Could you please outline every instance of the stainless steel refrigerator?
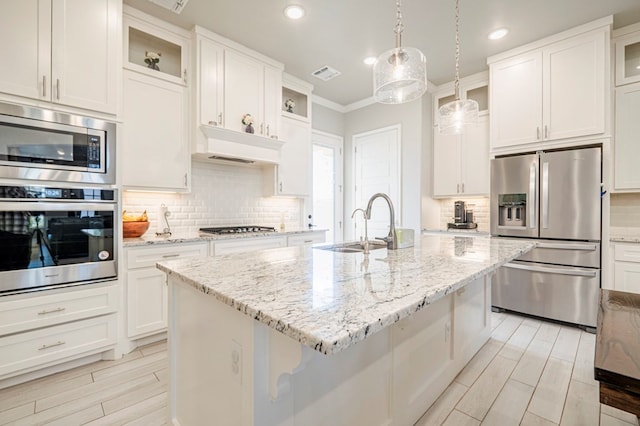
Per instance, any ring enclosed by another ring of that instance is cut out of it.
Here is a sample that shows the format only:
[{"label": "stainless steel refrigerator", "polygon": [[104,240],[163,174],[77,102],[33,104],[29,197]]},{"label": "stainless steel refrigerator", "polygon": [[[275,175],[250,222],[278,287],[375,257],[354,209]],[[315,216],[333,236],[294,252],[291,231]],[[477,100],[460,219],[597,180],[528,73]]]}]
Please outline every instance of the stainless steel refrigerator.
[{"label": "stainless steel refrigerator", "polygon": [[537,248],[499,269],[492,283],[492,305],[495,307],[595,328],[600,285],[601,195],[602,170],[601,151],[600,146],[503,157],[491,161],[490,227],[492,236],[538,239]]}]

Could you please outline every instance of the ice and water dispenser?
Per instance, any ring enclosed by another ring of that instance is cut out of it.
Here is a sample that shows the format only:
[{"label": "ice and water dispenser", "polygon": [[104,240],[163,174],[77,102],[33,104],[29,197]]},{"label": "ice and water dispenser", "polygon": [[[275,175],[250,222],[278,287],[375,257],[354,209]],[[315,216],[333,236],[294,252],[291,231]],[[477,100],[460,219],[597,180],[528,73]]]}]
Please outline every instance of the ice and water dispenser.
[{"label": "ice and water dispenser", "polygon": [[499,226],[512,227],[526,227],[526,213],[527,197],[524,193],[521,194],[498,194],[498,210],[499,215],[498,218]]}]

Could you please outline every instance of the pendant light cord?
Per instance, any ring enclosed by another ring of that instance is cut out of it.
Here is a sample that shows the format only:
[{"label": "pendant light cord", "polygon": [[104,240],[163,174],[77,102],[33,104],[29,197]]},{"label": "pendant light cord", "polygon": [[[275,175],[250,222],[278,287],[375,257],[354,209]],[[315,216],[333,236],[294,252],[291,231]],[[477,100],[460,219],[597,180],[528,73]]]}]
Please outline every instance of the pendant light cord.
[{"label": "pendant light cord", "polygon": [[401,4],[401,0],[396,0],[396,16],[397,20],[395,29],[394,31],[396,35],[396,48],[400,48],[401,46],[401,36],[404,28],[402,23]]},{"label": "pendant light cord", "polygon": [[460,99],[459,86],[460,86],[459,81],[459,62],[460,50],[459,43],[460,45],[459,34],[459,0],[456,0],[455,9],[455,31],[456,35],[455,40],[456,45],[455,58],[455,81],[454,85],[455,95],[455,99],[456,101]]}]

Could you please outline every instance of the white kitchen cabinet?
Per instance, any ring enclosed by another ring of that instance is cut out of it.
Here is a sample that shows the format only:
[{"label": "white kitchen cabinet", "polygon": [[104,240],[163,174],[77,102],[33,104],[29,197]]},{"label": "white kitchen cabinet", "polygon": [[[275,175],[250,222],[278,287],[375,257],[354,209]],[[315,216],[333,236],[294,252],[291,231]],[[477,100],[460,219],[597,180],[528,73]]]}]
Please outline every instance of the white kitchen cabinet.
[{"label": "white kitchen cabinet", "polygon": [[13,375],[49,366],[103,350],[115,345],[117,334],[116,330],[117,318],[115,314],[111,314],[80,321],[73,322],[11,335],[0,337],[0,352],[2,356],[0,360],[0,379]]},{"label": "white kitchen cabinet", "polygon": [[281,248],[287,246],[287,238],[284,236],[268,236],[266,237],[252,237],[224,240],[216,240],[212,242],[212,254],[216,256],[223,255],[248,252],[268,249],[273,248]]},{"label": "white kitchen cabinet", "polygon": [[640,167],[638,167],[638,158],[640,158],[640,144],[638,140],[640,133],[640,93],[640,82],[615,88],[615,137],[613,146],[614,154],[614,186],[616,190],[640,190]]},{"label": "white kitchen cabinet", "polygon": [[312,161],[311,125],[309,118],[311,111],[311,107],[308,103],[314,86],[292,76],[285,74],[283,78],[282,97],[286,96],[297,101],[292,113],[285,110],[281,111],[282,115],[280,126],[280,132],[281,140],[285,142],[280,151],[279,161],[277,166],[270,168],[265,168],[265,175],[264,182],[266,195],[301,196],[307,196],[311,193]]},{"label": "white kitchen cabinet", "polygon": [[186,243],[164,244],[156,246],[136,247],[125,248],[126,272],[127,322],[127,336],[132,340],[166,331],[168,314],[168,292],[166,282],[166,275],[155,267],[156,263],[160,261],[207,255],[208,251],[207,243],[202,242],[198,243]]},{"label": "white kitchen cabinet", "polygon": [[282,65],[253,51],[202,28],[195,27],[196,83],[195,92],[197,125],[220,127],[242,133],[246,133],[246,127],[242,122],[243,115],[250,114],[253,118],[253,135],[276,139],[280,136],[279,131],[282,77]]},{"label": "white kitchen cabinet", "polygon": [[245,114],[251,114],[254,120],[253,126],[255,134],[265,137],[277,139],[281,136],[278,132],[280,112],[279,103],[282,81],[281,70],[266,64],[261,61],[250,56],[227,48],[224,53],[224,103],[223,126],[228,129],[240,132],[246,132],[246,126],[242,124],[242,119]]},{"label": "white kitchen cabinet", "polygon": [[464,133],[457,135],[441,135],[436,127],[434,131],[434,149],[433,164],[434,182],[433,197],[488,195],[489,191],[489,171],[490,167],[489,148],[489,115],[483,115],[478,118],[478,124],[465,127]]},{"label": "white kitchen cabinet", "polygon": [[614,250],[614,290],[636,293],[640,293],[640,244],[624,243],[615,243],[613,248]]},{"label": "white kitchen cabinet", "polygon": [[125,70],[123,89],[123,141],[120,145],[122,174],[122,184],[127,188],[176,191],[185,191],[189,189],[190,154],[188,139],[187,117],[188,111],[187,90],[184,86],[153,77]]},{"label": "white kitchen cabinet", "polygon": [[[122,182],[125,188],[182,192],[188,191],[190,187],[190,169],[191,165],[188,122],[189,112],[187,74],[189,32],[159,21],[128,6],[125,10],[125,56],[123,76],[123,141],[119,145]],[[157,70],[144,66],[144,55],[146,51],[162,52]]]},{"label": "white kitchen cabinet", "polygon": [[527,46],[489,58],[490,72],[491,150],[564,139],[592,137],[605,133],[608,107],[608,83],[610,19],[591,24],[600,26],[587,32],[569,31],[571,35],[564,39],[558,36],[552,40],[538,42],[527,51]]},{"label": "white kitchen cabinet", "polygon": [[[189,33],[169,26],[165,23],[130,7],[125,5],[123,23],[123,64],[124,68],[182,85],[186,85],[189,72]],[[146,57],[150,52],[160,55],[155,67],[145,62]]]},{"label": "white kitchen cabinet", "polygon": [[24,0],[7,5],[0,17],[0,37],[6,42],[3,51],[3,64],[0,68],[0,92],[52,103],[112,114],[116,112],[116,102],[121,4],[118,0]]},{"label": "white kitchen cabinet", "polygon": [[326,231],[314,231],[310,232],[306,232],[301,234],[287,235],[287,246],[291,247],[294,246],[302,246],[323,243],[326,241]]},{"label": "white kitchen cabinet", "polygon": [[103,283],[71,287],[40,292],[5,296],[0,303],[0,379],[11,377],[104,351],[114,347],[117,335],[116,331],[119,287],[110,283]]},{"label": "white kitchen cabinet", "polygon": [[265,195],[302,196],[310,195],[311,187],[311,128],[310,123],[282,116],[281,123],[281,135],[285,142],[280,151],[280,158],[278,166],[264,168],[264,175]]},{"label": "white kitchen cabinet", "polygon": [[640,23],[637,23],[623,28],[617,29],[614,33],[615,40],[616,86],[619,86],[636,82],[640,82]]}]

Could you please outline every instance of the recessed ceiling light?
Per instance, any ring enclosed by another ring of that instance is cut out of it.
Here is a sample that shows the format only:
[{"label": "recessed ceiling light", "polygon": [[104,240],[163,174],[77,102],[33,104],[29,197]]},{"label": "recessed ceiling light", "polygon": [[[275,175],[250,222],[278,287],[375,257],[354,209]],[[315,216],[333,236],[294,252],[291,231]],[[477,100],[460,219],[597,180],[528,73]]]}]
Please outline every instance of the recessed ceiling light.
[{"label": "recessed ceiling light", "polygon": [[372,65],[376,63],[377,59],[376,57],[370,56],[372,57],[367,57],[363,60],[364,64],[368,65]]},{"label": "recessed ceiling light", "polygon": [[504,28],[500,28],[493,31],[488,35],[488,39],[493,40],[497,40],[503,38],[508,33],[508,29]]},{"label": "recessed ceiling light", "polygon": [[297,5],[288,5],[284,10],[284,12],[285,16],[289,18],[294,20],[299,19],[304,16],[305,13],[304,10],[301,6]]}]

